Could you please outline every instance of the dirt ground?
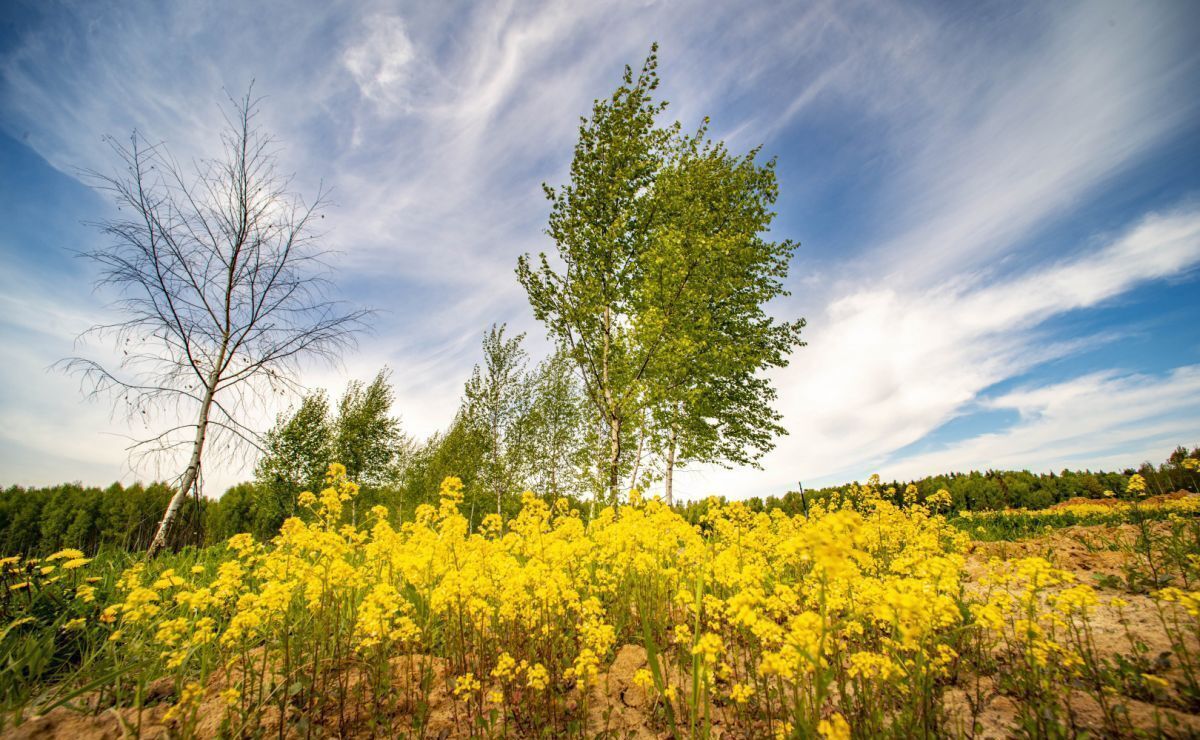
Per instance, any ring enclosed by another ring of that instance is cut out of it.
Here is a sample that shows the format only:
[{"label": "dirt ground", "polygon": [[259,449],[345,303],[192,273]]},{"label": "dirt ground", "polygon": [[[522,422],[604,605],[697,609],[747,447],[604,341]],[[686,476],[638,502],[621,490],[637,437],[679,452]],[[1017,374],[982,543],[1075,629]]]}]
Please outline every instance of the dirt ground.
[{"label": "dirt ground", "polygon": [[[1171,680],[1183,675],[1155,602],[1145,593],[1131,593],[1123,587],[1128,553],[1111,547],[1118,539],[1131,543],[1138,534],[1133,524],[1114,527],[1080,526],[1059,529],[1040,537],[1015,542],[1005,541],[975,543],[967,560],[967,592],[981,593],[980,578],[986,573],[990,562],[1036,556],[1046,558],[1056,567],[1074,573],[1077,582],[1093,586],[1100,599],[1090,618],[1097,656],[1107,659],[1134,656],[1133,642],[1141,643],[1142,654],[1152,662],[1155,674]],[[1124,705],[1132,725],[1149,736],[1200,737],[1200,716],[1179,711],[1166,703],[1156,704],[1125,696],[1111,698]],[[975,738],[1004,738],[1018,735],[1017,706],[1012,698],[999,692],[991,678],[980,677],[977,693],[984,697]],[[1078,731],[1106,737],[1102,711],[1093,695],[1076,687],[1064,686],[1072,722]],[[953,726],[964,728],[960,734],[967,734],[971,715],[966,688],[959,686],[948,688],[944,701]],[[1116,596],[1127,604],[1115,609],[1109,602]],[[1103,500],[1080,499],[1084,503],[1109,503]],[[1159,498],[1179,498],[1183,493]],[[959,683],[971,684],[970,677]]]}]

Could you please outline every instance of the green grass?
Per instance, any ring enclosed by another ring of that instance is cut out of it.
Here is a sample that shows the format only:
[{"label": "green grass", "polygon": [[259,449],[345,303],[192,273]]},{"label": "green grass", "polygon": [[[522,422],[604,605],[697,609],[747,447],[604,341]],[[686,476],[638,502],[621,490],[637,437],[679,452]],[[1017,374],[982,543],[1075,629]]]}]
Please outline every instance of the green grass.
[{"label": "green grass", "polygon": [[[117,582],[122,572],[144,558],[141,554],[104,549],[87,566],[71,571],[56,570],[43,576],[39,570],[47,564],[35,560],[2,567],[0,574],[0,733],[20,715],[39,714],[76,699],[80,693],[111,682],[130,667],[126,664],[120,671],[115,667],[111,650],[107,649],[109,630],[100,621],[103,606],[117,601]],[[201,549],[189,548],[157,558],[147,566],[150,572],[159,573],[169,568],[185,573],[197,564],[214,570],[226,548],[217,546]],[[79,587],[85,585],[95,588],[94,601],[85,601],[77,596]],[[148,683],[158,676],[139,675],[138,682]]]}]

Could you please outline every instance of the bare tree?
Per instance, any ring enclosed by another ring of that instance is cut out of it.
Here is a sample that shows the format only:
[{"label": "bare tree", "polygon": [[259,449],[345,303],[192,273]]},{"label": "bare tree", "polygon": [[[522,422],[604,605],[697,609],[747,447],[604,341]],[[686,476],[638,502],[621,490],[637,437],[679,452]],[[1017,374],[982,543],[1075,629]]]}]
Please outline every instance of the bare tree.
[{"label": "bare tree", "polygon": [[185,419],[131,445],[131,455],[184,453],[190,446],[190,455],[149,549],[150,556],[161,550],[182,503],[199,482],[206,446],[225,450],[258,446],[256,433],[246,424],[247,413],[270,397],[299,391],[295,376],[300,360],[314,356],[334,360],[353,340],[368,312],[350,309],[329,297],[328,268],[312,227],[325,204],[323,192],[310,204],[289,189],[291,178],[278,175],[273,141],[255,123],[259,100],[248,94],[228,108],[221,158],[196,162],[187,174],[162,145],[151,145],[135,132],[127,144],[108,140],[125,171],[112,175],[89,172],[101,189],[114,195],[122,217],[96,224],[112,243],[85,255],[101,266],[97,286],[117,290],[120,321],[93,327],[85,334],[115,341],[123,354],[116,367],[76,356],[60,363],[69,371],[80,374],[91,395],[111,396],[115,410],[123,407],[130,417]]}]

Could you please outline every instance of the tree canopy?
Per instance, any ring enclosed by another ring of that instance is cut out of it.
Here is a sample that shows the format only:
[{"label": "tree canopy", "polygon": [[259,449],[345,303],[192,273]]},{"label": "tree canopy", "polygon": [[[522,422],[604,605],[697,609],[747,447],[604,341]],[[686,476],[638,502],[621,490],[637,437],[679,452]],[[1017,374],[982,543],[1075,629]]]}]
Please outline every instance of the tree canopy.
[{"label": "tree canopy", "polygon": [[781,295],[794,243],[766,240],[777,190],[773,161],[757,163],[757,149],[738,157],[707,137],[707,121],[692,135],[683,135],[679,123],[657,124],[667,105],[652,98],[659,83],[654,49],[637,74],[627,66],[622,83],[609,99],[595,101],[590,119],[583,119],[567,185],[544,188],[552,206],[547,231],[557,246],[555,263],[546,255],[520,257],[516,271],[536,316],[579,369],[591,410],[608,436],[608,452],[603,464],[608,498],[617,498],[620,478],[632,463],[626,449],[635,426],[640,442],[655,432],[665,453],[667,477],[680,460],[744,464],[757,460],[783,430],[771,405],[776,393],[762,371],[784,365],[791,349],[799,344],[803,320],[777,321],[764,307]]}]

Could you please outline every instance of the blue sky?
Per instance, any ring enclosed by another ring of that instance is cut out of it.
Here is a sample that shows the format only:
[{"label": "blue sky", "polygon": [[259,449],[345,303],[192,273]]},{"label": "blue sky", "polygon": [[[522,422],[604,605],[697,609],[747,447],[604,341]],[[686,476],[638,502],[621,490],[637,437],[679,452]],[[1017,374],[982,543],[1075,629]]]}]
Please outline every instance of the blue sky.
[{"label": "blue sky", "polygon": [[[110,205],[77,174],[115,166],[101,137],[138,130],[186,160],[214,151],[224,89],[240,95],[252,78],[265,97],[261,122],[280,142],[282,163],[301,192],[333,188],[325,244],[340,251],[338,283],[343,298],[382,310],[374,331],[338,368],[312,367],[304,380],[339,392],[346,381],[392,366],[404,426],[420,437],[447,425],[487,325],[500,320],[526,332],[535,357],[547,346],[512,272],[518,254],[552,248],[542,231],[548,211],[539,185],[563,182],[580,116],[658,41],[668,115],[694,127],[705,114],[732,148],[778,156],[781,193],[773,234],[800,242],[789,280],[792,296],[772,307],[782,317],[806,316],[808,343],[775,378],[789,433],[759,471],[695,469],[676,478],[682,495],[753,495],[880,474],[893,478],[975,468],[1125,467],[1200,439],[1200,8],[1196,3],[556,2],[435,3],[305,2],[79,3],[9,0],[0,11],[0,328],[7,352],[0,369],[0,483],[131,480],[168,471],[127,465],[124,439],[143,431],[80,397],[77,381],[47,368],[74,351],[76,335],[106,315],[109,296],[92,291],[90,267],[70,255],[100,238],[85,222],[107,216]],[[238,458],[208,468],[208,494],[249,473]]]}]

